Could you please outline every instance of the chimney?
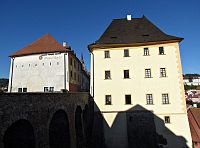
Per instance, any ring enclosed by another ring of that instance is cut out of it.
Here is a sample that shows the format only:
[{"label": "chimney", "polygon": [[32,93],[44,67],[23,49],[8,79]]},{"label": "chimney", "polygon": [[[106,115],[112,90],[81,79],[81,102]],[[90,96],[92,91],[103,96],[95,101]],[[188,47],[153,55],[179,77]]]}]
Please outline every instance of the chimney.
[{"label": "chimney", "polygon": [[127,15],[127,20],[130,21],[131,19],[131,15]]},{"label": "chimney", "polygon": [[63,42],[63,47],[66,47],[67,45],[67,44],[64,40]]}]

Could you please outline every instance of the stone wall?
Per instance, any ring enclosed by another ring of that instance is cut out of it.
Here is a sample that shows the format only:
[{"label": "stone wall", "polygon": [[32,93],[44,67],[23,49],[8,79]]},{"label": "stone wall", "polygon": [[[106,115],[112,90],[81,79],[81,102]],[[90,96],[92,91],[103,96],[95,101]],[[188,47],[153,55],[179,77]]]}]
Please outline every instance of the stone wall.
[{"label": "stone wall", "polygon": [[[13,133],[17,132],[11,130],[16,128],[14,123],[19,123],[16,121],[21,121],[21,120],[29,122],[33,129],[35,142],[35,148],[46,148],[53,147],[49,145],[49,135],[50,131],[54,131],[60,128],[53,129],[49,129],[50,127],[51,121],[55,113],[59,111],[63,111],[66,115],[66,124],[62,125],[68,125],[70,140],[69,138],[70,148],[82,147],[89,144],[87,139],[91,139],[84,135],[91,136],[90,130],[83,128],[82,129],[83,134],[84,138],[80,143],[82,144],[78,146],[76,141],[77,137],[76,134],[78,129],[75,129],[75,122],[79,122],[81,121],[75,121],[76,115],[76,109],[81,107],[81,115],[79,112],[80,117],[82,120],[78,125],[82,124],[82,127],[92,127],[93,116],[89,116],[93,111],[93,107],[92,102],[89,98],[89,93],[5,93],[0,95],[0,148],[5,147],[6,140],[13,139],[11,138],[16,138],[15,136],[6,138],[5,134],[7,135],[11,134],[9,132]],[[59,119],[63,119],[58,114]],[[51,125],[56,125],[55,123]]]}]

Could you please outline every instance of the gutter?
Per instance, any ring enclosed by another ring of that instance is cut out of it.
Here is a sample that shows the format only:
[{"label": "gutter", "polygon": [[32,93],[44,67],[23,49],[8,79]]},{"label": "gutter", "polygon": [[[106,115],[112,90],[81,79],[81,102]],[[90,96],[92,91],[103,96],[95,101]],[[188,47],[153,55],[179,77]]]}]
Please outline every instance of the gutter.
[{"label": "gutter", "polygon": [[10,85],[10,94],[12,91],[12,87],[13,75],[14,63],[14,59],[16,58],[12,58],[12,68],[11,72]]}]

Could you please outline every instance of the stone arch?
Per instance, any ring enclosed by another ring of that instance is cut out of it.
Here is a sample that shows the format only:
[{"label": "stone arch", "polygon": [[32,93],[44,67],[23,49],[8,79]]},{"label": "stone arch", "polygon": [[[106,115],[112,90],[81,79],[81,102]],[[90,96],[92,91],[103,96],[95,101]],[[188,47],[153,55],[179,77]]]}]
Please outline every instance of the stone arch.
[{"label": "stone arch", "polygon": [[8,128],[5,133],[3,140],[4,146],[4,148],[35,148],[35,139],[34,132],[33,128],[31,124],[28,120],[22,119],[20,119],[15,122],[9,127]]},{"label": "stone arch", "polygon": [[83,132],[82,117],[82,111],[81,106],[77,106],[75,113],[75,123],[76,137],[77,148],[83,148],[84,146],[84,137]]},{"label": "stone arch", "polygon": [[50,148],[70,148],[70,137],[69,122],[68,117],[65,111],[60,109],[61,110],[56,111],[53,116],[50,123],[49,128],[49,142]]}]

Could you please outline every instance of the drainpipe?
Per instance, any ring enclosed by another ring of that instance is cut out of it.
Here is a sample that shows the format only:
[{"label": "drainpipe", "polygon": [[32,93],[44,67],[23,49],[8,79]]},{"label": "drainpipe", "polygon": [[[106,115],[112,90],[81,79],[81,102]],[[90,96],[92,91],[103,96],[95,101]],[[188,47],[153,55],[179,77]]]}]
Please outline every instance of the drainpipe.
[{"label": "drainpipe", "polygon": [[65,56],[68,54],[64,54],[64,86],[64,90],[66,90],[66,57]]},{"label": "drainpipe", "polygon": [[12,87],[13,75],[14,63],[14,59],[16,58],[12,57],[12,66],[11,71],[10,84],[10,94],[12,91]]},{"label": "drainpipe", "polygon": [[92,64],[93,62],[93,93],[92,91],[93,95],[93,99],[94,97],[94,55],[91,51],[91,53],[93,57],[92,60],[93,58]]}]

